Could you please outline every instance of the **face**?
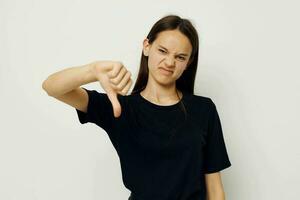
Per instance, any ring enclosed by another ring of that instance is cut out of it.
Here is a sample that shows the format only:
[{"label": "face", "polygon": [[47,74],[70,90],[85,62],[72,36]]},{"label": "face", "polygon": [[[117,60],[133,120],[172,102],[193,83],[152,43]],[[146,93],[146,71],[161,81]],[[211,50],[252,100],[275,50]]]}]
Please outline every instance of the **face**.
[{"label": "face", "polygon": [[175,83],[175,82],[182,74],[186,68],[190,58],[192,50],[192,46],[188,38],[178,30],[168,30],[159,33],[155,41],[151,44],[148,43],[148,39],[145,39],[143,45],[143,51],[144,55],[149,57],[148,58],[149,76],[148,80],[152,78],[158,82],[165,84]]}]

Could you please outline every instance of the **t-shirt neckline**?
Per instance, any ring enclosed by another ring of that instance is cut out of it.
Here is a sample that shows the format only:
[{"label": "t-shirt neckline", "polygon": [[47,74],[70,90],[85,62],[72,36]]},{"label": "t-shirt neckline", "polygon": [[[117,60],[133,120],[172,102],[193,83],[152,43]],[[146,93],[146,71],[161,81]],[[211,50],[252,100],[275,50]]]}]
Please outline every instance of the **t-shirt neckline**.
[{"label": "t-shirt neckline", "polygon": [[182,92],[182,96],[180,100],[174,104],[168,105],[160,105],[153,103],[145,98],[140,94],[140,92],[137,93],[138,98],[145,104],[155,109],[162,110],[174,110],[178,108],[181,103],[185,98],[186,95],[185,92],[181,91]]}]

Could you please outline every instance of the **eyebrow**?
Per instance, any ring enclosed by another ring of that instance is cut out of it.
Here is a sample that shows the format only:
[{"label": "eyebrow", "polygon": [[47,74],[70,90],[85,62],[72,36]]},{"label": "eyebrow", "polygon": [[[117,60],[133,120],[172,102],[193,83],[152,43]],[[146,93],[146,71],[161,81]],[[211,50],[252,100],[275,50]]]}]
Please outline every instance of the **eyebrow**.
[{"label": "eyebrow", "polygon": [[[189,55],[185,53],[181,53],[178,55],[187,56]],[[164,49],[168,50],[168,49],[162,46],[163,45],[157,45],[160,47]]]}]

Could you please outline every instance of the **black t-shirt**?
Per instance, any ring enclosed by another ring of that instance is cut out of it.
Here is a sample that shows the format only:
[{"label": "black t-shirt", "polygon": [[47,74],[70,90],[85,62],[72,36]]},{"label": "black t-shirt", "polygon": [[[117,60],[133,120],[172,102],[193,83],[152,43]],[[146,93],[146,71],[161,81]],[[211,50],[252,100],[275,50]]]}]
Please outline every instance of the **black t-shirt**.
[{"label": "black t-shirt", "polygon": [[[194,95],[183,92],[183,96],[181,100],[175,104],[162,106],[151,102],[146,99],[138,93],[127,95],[117,95],[122,108],[121,117],[115,118],[113,114],[113,108],[106,93],[101,93],[95,90],[89,90],[84,88],[88,93],[89,99],[87,113],[82,112],[76,109],[80,123],[83,124],[89,122],[93,123],[105,130],[119,157],[124,186],[131,191],[131,200],[206,200],[205,173],[210,173],[217,172],[231,166],[227,152],[223,136],[220,119],[215,105],[209,97]],[[185,106],[183,111],[182,102]]]}]

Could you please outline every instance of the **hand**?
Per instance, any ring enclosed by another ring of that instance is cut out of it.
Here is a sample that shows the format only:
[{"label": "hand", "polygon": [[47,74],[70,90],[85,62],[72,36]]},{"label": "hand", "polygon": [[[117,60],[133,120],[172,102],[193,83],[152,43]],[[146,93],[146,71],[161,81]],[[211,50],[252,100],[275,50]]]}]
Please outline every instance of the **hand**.
[{"label": "hand", "polygon": [[121,106],[117,98],[117,94],[126,95],[128,92],[132,84],[131,76],[131,72],[127,70],[121,62],[115,61],[97,61],[93,63],[94,65],[94,72],[97,79],[102,87],[106,92],[111,103],[113,107],[114,115],[115,117],[119,117],[121,114]]}]

